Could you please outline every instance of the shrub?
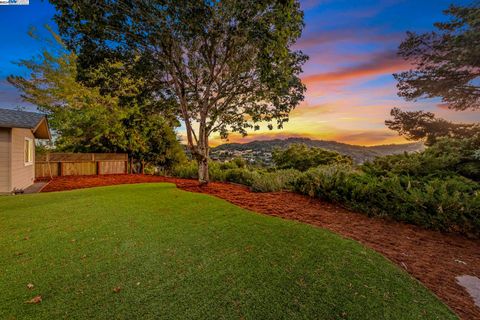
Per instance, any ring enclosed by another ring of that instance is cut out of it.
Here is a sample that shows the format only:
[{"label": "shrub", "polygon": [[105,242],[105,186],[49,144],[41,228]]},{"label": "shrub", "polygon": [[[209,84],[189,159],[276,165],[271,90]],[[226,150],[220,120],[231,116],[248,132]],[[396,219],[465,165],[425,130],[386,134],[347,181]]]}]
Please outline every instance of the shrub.
[{"label": "shrub", "polygon": [[478,184],[460,176],[453,176],[441,179],[439,178],[419,179],[404,175],[373,176],[346,166],[333,165],[319,167],[303,173],[295,182],[295,191],[315,197],[321,198],[340,203],[349,208],[363,212],[371,216],[381,216],[418,225],[435,230],[460,232],[475,237],[480,236],[480,188]]},{"label": "shrub", "polygon": [[326,150],[321,148],[309,147],[304,144],[291,144],[287,149],[273,149],[272,158],[278,170],[279,169],[296,169],[301,171],[305,171],[313,167],[321,165],[336,164],[340,163],[351,164],[352,160],[350,157],[339,154],[338,152]]},{"label": "shrub", "polygon": [[462,140],[445,138],[439,139],[437,143],[420,153],[393,155],[376,158],[373,162],[369,162],[362,166],[362,170],[372,175],[378,176],[391,175],[407,175],[417,177],[441,177],[446,178],[459,174],[473,180],[480,181],[480,161],[475,157],[480,148],[480,134],[471,138]]},{"label": "shrub", "polygon": [[275,192],[285,190],[293,190],[293,187],[296,181],[301,174],[301,172],[297,170],[291,169],[285,170],[279,170],[272,172],[265,172],[261,174],[256,175],[251,185],[251,190],[255,192]]},{"label": "shrub", "polygon": [[[251,187],[252,191],[259,192],[271,192],[292,189],[294,180],[300,175],[299,171],[293,169],[273,171],[269,172],[261,170],[236,167],[238,166],[233,167],[224,163],[211,162],[209,165],[209,169],[210,179],[213,181],[230,182],[245,185]],[[194,179],[198,177],[198,167],[195,161],[190,161],[177,166],[172,171],[172,175],[176,177]]]},{"label": "shrub", "polygon": [[194,161],[187,161],[183,163],[175,166],[172,170],[172,175],[179,178],[191,179],[195,179],[198,178],[198,166],[196,162]]},{"label": "shrub", "polygon": [[258,179],[260,175],[259,173],[255,171],[251,171],[247,169],[235,168],[237,169],[233,169],[227,170],[226,175],[226,181],[234,183],[242,184],[243,185],[250,186],[252,185],[254,181]]}]

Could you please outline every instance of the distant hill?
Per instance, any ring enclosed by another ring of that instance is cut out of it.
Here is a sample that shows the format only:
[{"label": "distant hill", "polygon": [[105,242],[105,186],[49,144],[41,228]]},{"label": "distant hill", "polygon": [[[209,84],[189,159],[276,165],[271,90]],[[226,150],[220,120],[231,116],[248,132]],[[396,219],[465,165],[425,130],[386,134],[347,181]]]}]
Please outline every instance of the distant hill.
[{"label": "distant hill", "polygon": [[402,144],[396,144],[372,146],[368,147],[364,146],[353,145],[332,141],[316,140],[312,140],[308,138],[289,138],[287,139],[279,139],[260,141],[254,141],[242,144],[238,143],[230,143],[219,145],[211,150],[211,154],[213,159],[225,160],[237,156],[243,157],[253,162],[260,161],[268,163],[271,159],[271,154],[274,148],[285,148],[292,144],[296,144],[301,143],[311,147],[317,147],[335,151],[345,155],[351,156],[356,163],[362,163],[368,160],[373,160],[375,157],[394,154],[398,154],[406,152],[416,152],[424,150],[425,146],[421,142]]}]

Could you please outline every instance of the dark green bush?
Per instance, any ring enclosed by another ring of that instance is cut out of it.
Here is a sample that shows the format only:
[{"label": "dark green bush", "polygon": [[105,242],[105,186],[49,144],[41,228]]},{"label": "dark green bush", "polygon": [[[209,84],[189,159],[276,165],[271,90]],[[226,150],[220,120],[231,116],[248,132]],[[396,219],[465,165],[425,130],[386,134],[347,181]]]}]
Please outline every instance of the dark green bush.
[{"label": "dark green bush", "polygon": [[380,157],[369,163],[362,166],[362,170],[372,175],[378,176],[393,175],[407,175],[421,178],[428,177],[433,177],[444,178],[457,175],[459,174],[463,176],[476,181],[480,181],[480,159],[476,157],[480,150],[480,134],[471,138],[462,140],[443,138],[438,140],[437,143],[420,153],[405,154]]},{"label": "dark green bush", "polygon": [[480,236],[480,187],[477,183],[460,176],[454,176],[443,179],[433,178],[421,180],[401,175],[373,176],[346,166],[331,165],[312,169],[306,172],[295,181],[295,191],[302,193],[340,203],[349,208],[363,212],[371,216],[381,216],[422,226],[431,229],[443,231],[453,231],[476,237]]},{"label": "dark green bush", "polygon": [[320,165],[336,164],[341,163],[350,164],[352,163],[352,159],[337,152],[314,147],[309,147],[304,144],[293,144],[285,149],[274,149],[272,156],[273,161],[275,164],[277,169],[294,169],[302,171],[308,170],[309,168],[316,167]]}]

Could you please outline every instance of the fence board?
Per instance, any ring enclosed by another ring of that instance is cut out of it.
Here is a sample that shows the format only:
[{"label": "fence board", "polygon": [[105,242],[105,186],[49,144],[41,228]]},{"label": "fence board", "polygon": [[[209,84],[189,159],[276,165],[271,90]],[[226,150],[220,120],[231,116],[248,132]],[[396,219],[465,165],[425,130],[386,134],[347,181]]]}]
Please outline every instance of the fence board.
[{"label": "fence board", "polygon": [[107,161],[103,162],[100,162],[100,167],[99,165],[100,173],[103,174],[118,174],[125,173],[126,171],[126,161]]},{"label": "fence board", "polygon": [[115,153],[95,153],[95,160],[98,161],[127,161],[128,157],[128,155],[127,154]]},{"label": "fence board", "polygon": [[[58,167],[59,169],[58,163],[54,163],[40,162],[37,161],[35,164],[35,177],[49,177],[51,176],[54,177],[59,175]],[[49,168],[50,165],[50,170]]]},{"label": "fence board", "polygon": [[52,162],[72,162],[89,161],[93,161],[93,154],[89,153],[51,153],[47,156],[49,156],[49,161]]},{"label": "fence board", "polygon": [[62,173],[64,176],[79,175],[93,175],[97,174],[96,169],[96,163],[94,162],[63,162],[62,164],[63,168]]},{"label": "fence board", "polygon": [[51,153],[47,154],[36,154],[35,173],[36,178],[61,176],[62,175],[85,175],[108,174],[122,174],[127,172],[128,154],[106,153]]}]

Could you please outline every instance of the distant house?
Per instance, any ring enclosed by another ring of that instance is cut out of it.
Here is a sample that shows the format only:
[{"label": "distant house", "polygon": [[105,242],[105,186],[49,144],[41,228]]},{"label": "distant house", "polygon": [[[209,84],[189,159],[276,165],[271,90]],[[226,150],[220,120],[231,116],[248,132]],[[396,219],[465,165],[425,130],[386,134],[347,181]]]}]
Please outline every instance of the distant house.
[{"label": "distant house", "polygon": [[38,113],[4,109],[0,109],[0,193],[10,193],[16,190],[21,190],[26,188],[34,183],[35,175],[35,139],[50,139],[51,136],[46,116]]}]

